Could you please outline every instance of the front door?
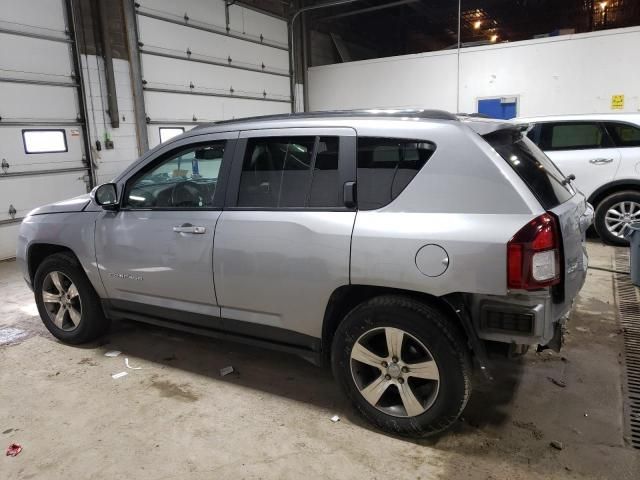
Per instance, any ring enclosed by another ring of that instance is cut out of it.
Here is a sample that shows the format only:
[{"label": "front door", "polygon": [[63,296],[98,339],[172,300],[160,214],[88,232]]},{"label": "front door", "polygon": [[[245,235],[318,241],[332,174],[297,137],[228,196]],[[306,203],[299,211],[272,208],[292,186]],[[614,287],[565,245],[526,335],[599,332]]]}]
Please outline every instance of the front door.
[{"label": "front door", "polygon": [[539,145],[558,167],[564,175],[575,174],[575,184],[587,198],[600,186],[607,183],[613,179],[620,164],[620,154],[613,144],[608,134],[600,122],[553,122],[540,124]]},{"label": "front door", "polygon": [[227,194],[227,203],[217,225],[214,253],[214,271],[217,293],[226,329],[286,344],[314,348],[321,333],[323,317],[332,292],[341,286],[349,284],[349,270],[351,235],[356,215],[355,209],[346,207],[343,194],[345,182],[355,181],[355,131],[347,128],[318,129],[314,128],[247,131],[240,133]]},{"label": "front door", "polygon": [[114,309],[157,317],[175,318],[180,321],[211,326],[209,318],[220,317],[213,280],[212,261],[214,233],[224,199],[221,173],[232,158],[235,141],[222,135],[206,135],[199,143],[182,139],[177,147],[162,153],[126,181],[123,190],[120,211],[105,212],[96,224],[96,255],[102,280]]}]

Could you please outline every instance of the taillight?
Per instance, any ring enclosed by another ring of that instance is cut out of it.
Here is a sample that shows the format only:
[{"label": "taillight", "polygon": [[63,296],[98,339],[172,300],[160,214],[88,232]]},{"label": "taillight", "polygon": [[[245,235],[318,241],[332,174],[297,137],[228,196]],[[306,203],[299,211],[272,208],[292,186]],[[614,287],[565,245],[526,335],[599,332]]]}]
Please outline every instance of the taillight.
[{"label": "taillight", "polygon": [[546,212],[530,222],[514,235],[507,245],[507,270],[508,288],[531,290],[558,284],[560,280],[560,237],[556,218]]}]

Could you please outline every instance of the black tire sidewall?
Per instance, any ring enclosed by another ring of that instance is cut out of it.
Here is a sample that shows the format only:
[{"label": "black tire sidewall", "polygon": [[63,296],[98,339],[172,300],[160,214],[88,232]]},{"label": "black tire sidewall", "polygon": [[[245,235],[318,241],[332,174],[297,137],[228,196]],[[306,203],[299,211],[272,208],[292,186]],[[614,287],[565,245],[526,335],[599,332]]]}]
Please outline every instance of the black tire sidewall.
[{"label": "black tire sidewall", "polygon": [[628,246],[629,244],[627,240],[616,237],[609,232],[606,226],[605,219],[606,214],[612,205],[625,201],[631,201],[640,204],[640,192],[632,191],[622,191],[610,195],[600,202],[596,208],[594,225],[597,233],[603,242],[610,245],[623,246]]},{"label": "black tire sidewall", "polygon": [[[401,435],[414,436],[426,436],[444,430],[456,420],[466,404],[470,390],[470,366],[466,347],[453,327],[447,324],[450,320],[437,310],[410,300],[396,300],[391,299],[387,302],[369,302],[351,312],[341,324],[334,338],[332,353],[332,364],[334,375],[349,397],[364,416],[384,430]],[[396,327],[412,335],[423,343],[429,350],[437,364],[440,376],[440,383],[437,398],[431,407],[421,415],[411,418],[390,416],[371,405],[361,396],[352,377],[350,365],[350,353],[355,342],[363,334],[377,327]]]},{"label": "black tire sidewall", "polygon": [[[65,343],[76,344],[85,342],[95,337],[99,329],[104,326],[105,319],[94,290],[80,266],[61,255],[53,255],[42,262],[35,273],[33,283],[35,299],[40,316],[45,326],[51,334]],[[80,325],[74,330],[66,331],[56,326],[50,319],[42,297],[42,286],[45,278],[51,271],[59,271],[68,277],[75,285],[79,293],[81,306],[81,316]]]}]

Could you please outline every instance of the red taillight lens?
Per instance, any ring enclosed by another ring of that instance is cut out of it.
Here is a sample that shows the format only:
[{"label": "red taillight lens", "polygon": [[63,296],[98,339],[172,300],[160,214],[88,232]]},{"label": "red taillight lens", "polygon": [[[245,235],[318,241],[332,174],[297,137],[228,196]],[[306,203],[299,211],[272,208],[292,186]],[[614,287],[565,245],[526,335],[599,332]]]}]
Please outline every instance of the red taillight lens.
[{"label": "red taillight lens", "polygon": [[530,222],[514,235],[507,245],[507,270],[508,288],[532,290],[560,283],[560,238],[556,218],[549,214],[543,214]]}]

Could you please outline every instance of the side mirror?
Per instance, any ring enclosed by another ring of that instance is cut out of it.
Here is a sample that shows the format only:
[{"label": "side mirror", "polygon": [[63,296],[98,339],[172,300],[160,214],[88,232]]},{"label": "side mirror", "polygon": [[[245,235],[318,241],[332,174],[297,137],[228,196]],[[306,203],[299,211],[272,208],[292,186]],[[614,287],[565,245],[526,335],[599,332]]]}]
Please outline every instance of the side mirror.
[{"label": "side mirror", "polygon": [[107,183],[101,185],[95,190],[94,197],[95,202],[106,210],[117,210],[119,205],[117,195],[117,189],[116,184],[111,183]]}]

